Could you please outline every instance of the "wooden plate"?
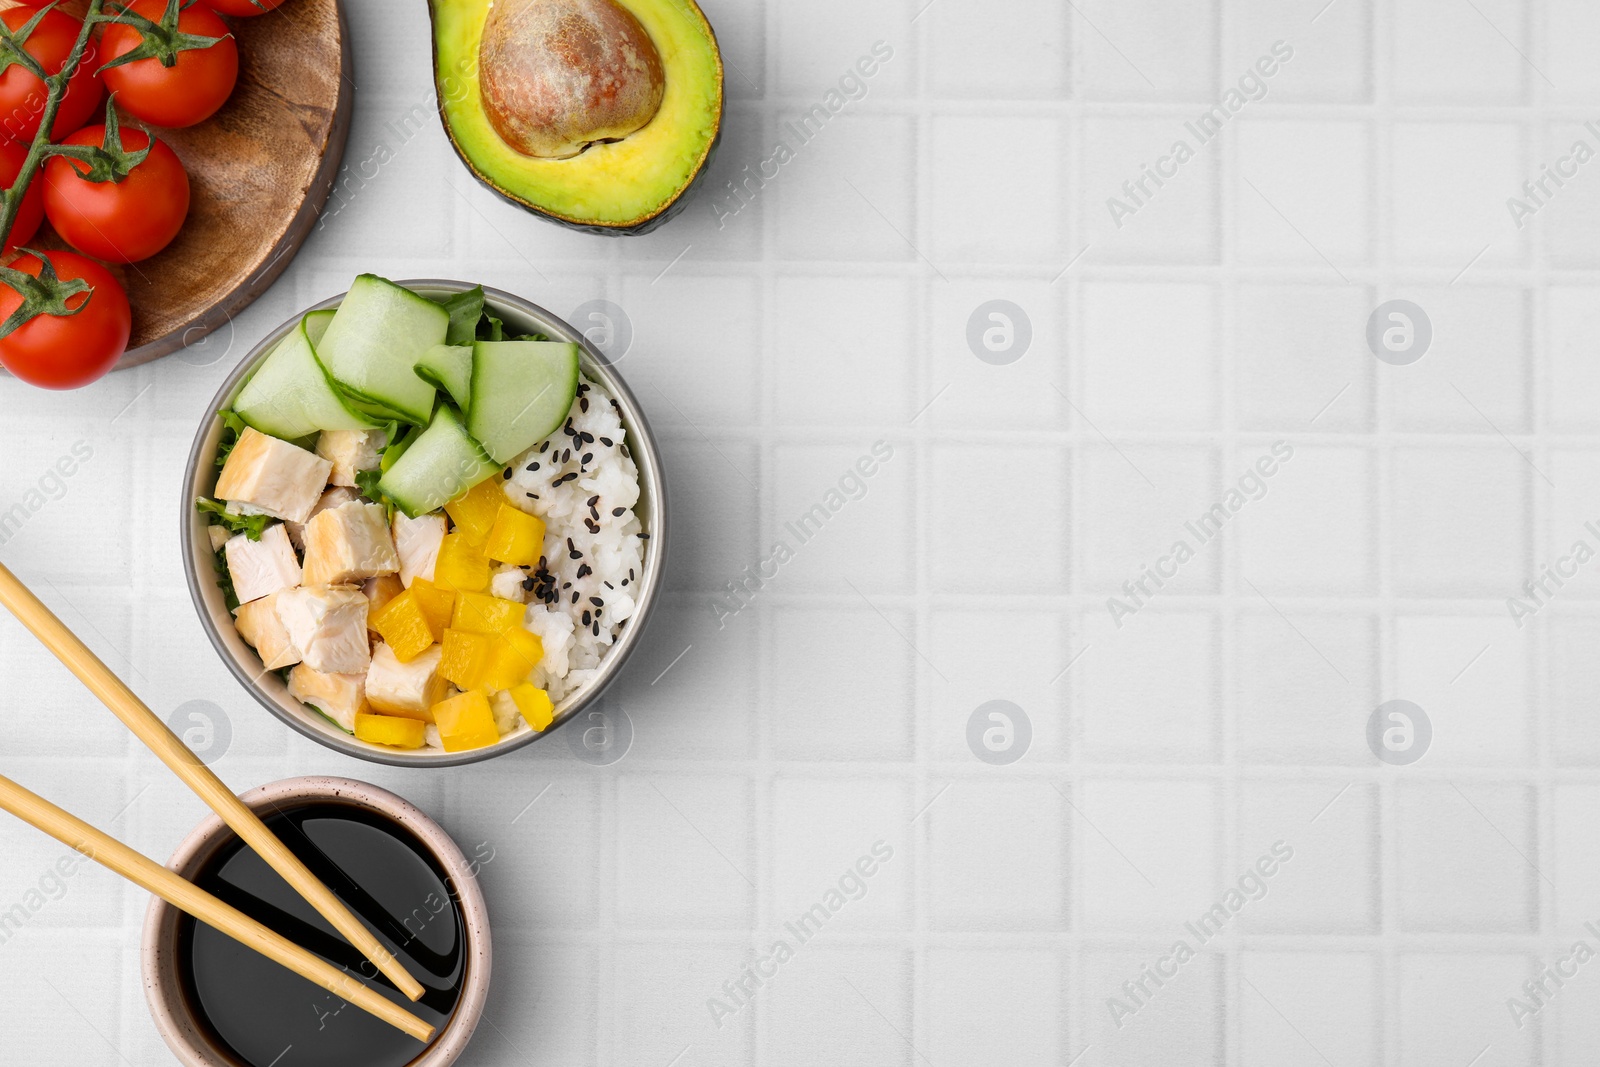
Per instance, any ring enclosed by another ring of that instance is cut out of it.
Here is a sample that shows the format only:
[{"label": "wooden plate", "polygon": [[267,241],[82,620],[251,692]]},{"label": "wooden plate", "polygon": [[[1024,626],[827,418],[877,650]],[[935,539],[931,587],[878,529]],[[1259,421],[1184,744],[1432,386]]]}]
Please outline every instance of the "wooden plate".
[{"label": "wooden plate", "polygon": [[[347,29],[339,0],[291,0],[261,16],[230,20],[240,51],[239,82],[230,99],[216,115],[195,127],[153,131],[173,148],[188,170],[192,194],[190,214],[177,239],[157,256],[115,270],[127,288],[134,314],[132,337],[117,369],[147,363],[200,340],[262,294],[287,266],[316,223],[337,176],[350,124],[354,89]],[[46,228],[33,243],[48,248],[66,247]],[[82,1],[62,6],[77,16],[85,7]]]}]

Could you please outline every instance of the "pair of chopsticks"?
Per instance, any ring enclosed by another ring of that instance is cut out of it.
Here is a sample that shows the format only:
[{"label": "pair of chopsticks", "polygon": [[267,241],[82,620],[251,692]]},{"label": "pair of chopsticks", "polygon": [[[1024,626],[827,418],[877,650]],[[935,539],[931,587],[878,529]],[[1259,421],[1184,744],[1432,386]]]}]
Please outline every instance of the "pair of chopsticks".
[{"label": "pair of chopsticks", "polygon": [[[0,563],[0,602],[238,835],[411,1001],[421,998],[424,988],[361,922],[169,728],[5,566]],[[0,776],[0,807],[159,897],[175,907],[425,1043],[433,1037],[436,1028],[379,993],[133,849],[6,778]]]}]

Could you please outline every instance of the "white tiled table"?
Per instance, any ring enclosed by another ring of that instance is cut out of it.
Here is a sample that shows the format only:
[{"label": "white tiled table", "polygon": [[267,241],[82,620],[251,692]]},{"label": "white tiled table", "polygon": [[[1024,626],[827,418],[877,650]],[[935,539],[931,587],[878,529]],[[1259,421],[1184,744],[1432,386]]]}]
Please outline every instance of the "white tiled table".
[{"label": "white tiled table", "polygon": [[[348,0],[360,90],[348,161],[393,159],[349,181],[337,210],[274,289],[206,347],[62,396],[0,382],[0,505],[41,503],[0,552],[162,714],[208,700],[230,738],[214,766],[236,788],[312,771],[352,775],[396,789],[496,856],[485,870],[498,956],[490,1017],[466,1060],[473,1064],[668,1064],[1497,1065],[1595,1062],[1600,962],[1590,962],[1519,1029],[1506,1002],[1600,920],[1599,561],[1589,562],[1519,629],[1505,602],[1600,519],[1600,365],[1594,333],[1600,249],[1600,161],[1589,161],[1518,229],[1505,202],[1600,119],[1600,12],[1577,0],[936,0],[707,3],[729,59],[727,129],[709,188],[657,235],[620,242],[570,234],[518,213],[472,183],[432,119],[410,136],[402,120],[431,106],[425,4]],[[579,761],[563,736],[479,767],[425,775],[352,762],[290,735],[246,698],[209,651],[183,587],[176,543],[181,467],[195,425],[227,369],[271,326],[369,270],[395,277],[455,276],[504,287],[565,314],[598,297],[624,308],[634,341],[621,366],[658,427],[676,500],[670,597],[615,701],[633,722],[632,750],[605,768]],[[73,877],[59,899],[29,898],[60,849],[14,823],[0,826],[0,907],[43,899],[26,928],[0,942],[0,1063],[169,1063],[144,1009],[135,951],[145,900],[97,869]],[[160,857],[202,816],[199,805],[14,624],[0,619],[2,769]],[[1106,606],[1281,440],[1294,456],[1119,629]],[[881,439],[894,454],[743,610],[718,622],[715,600]],[[894,51],[863,91],[735,214],[727,187],[880,40]],[[1367,750],[1367,716],[1397,697],[1426,709],[1434,739],[1419,763],[1387,767]],[[1368,314],[1395,297],[1426,310],[1433,346],[1409,367],[1379,362],[1364,341]],[[981,362],[966,342],[973,310],[997,298],[1024,309],[1032,346],[1010,366]],[[968,718],[988,700],[1013,701],[1032,724],[1024,758],[992,766],[968,748]],[[808,943],[785,930],[879,840],[894,854]],[[1281,39],[1294,53],[1204,146],[1188,128]],[[747,1007],[716,1024],[706,1003],[781,937],[797,949]],[[1294,853],[1205,945],[1189,928],[1281,841]],[[1116,227],[1106,203],[1183,138],[1195,152]],[[1181,940],[1197,953],[1140,1003],[1122,991]],[[59,484],[48,471],[79,442],[93,454]]]}]

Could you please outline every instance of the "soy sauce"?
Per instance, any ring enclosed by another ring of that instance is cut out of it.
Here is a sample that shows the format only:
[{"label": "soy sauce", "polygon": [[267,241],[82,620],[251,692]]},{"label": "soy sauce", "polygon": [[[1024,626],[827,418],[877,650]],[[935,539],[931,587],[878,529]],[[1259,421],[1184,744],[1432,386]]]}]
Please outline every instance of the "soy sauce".
[{"label": "soy sauce", "polygon": [[[421,843],[409,831],[373,811],[353,804],[318,800],[264,818],[265,823],[387,946],[427,990],[421,1000],[411,1004],[263,861],[235,837],[222,847],[193,880],[197,885],[340,968],[345,969],[442,1031],[459,999],[465,968],[465,931],[458,901],[448,880]],[[217,1050],[244,1067],[403,1067],[425,1051],[421,1043],[212,929],[184,915],[179,924],[177,957],[189,1006]]]}]

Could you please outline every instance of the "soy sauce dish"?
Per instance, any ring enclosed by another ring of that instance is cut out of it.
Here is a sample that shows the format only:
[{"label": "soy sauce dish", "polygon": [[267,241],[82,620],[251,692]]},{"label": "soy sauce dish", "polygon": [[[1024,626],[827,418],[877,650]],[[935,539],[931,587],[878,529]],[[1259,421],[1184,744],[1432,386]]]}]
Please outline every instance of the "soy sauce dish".
[{"label": "soy sauce dish", "polygon": [[455,281],[401,281],[362,274],[349,292],[297,315],[264,338],[223,384],[197,431],[183,485],[183,558],[190,592],[209,638],[234,675],[264,707],[301,733],[348,755],[401,766],[450,766],[500,755],[545,736],[599,698],[635,649],[661,588],[666,545],[666,498],[658,451],[640,406],[616,370],[576,329],[538,306],[503,292]]},{"label": "soy sauce dish", "polygon": [[426,989],[416,1004],[395,990],[306,903],[213,815],[186,837],[168,863],[173,870],[335,965],[347,969],[439,1030],[426,1046],[153,897],[143,926],[142,965],[146,996],[158,1031],[184,1067],[446,1067],[461,1056],[483,1014],[492,966],[489,918],[476,875],[486,856],[469,856],[428,816],[391,792],[350,779],[319,777],[286,780],[254,789],[241,797],[379,937]]}]

